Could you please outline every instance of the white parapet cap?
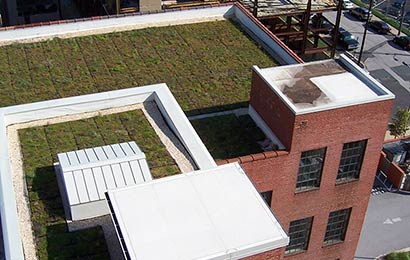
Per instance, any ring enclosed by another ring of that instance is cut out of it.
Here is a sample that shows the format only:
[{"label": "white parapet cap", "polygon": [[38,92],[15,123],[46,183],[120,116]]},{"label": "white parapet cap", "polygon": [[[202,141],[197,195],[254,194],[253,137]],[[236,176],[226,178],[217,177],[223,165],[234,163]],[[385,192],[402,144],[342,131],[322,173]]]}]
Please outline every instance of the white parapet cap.
[{"label": "white parapet cap", "polygon": [[175,260],[207,260],[238,259],[283,247],[288,244],[289,239],[270,209],[261,197],[238,163],[234,163],[207,170],[201,170],[160,179],[134,186],[108,191],[107,193],[112,212],[112,216],[122,243],[123,250],[129,259],[148,260],[160,259]]},{"label": "white parapet cap", "polygon": [[339,60],[329,60],[293,65],[265,68],[261,69],[256,66],[253,69],[296,115],[321,111],[343,107],[391,99],[395,97],[390,91],[345,56],[342,54]]}]

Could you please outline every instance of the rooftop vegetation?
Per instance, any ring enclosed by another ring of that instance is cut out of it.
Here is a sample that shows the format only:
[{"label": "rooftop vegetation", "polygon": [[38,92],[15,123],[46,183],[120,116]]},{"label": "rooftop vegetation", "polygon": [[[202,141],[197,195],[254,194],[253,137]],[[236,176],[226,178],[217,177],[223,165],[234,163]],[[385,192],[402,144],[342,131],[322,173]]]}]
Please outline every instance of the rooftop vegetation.
[{"label": "rooftop vegetation", "polygon": [[152,28],[123,32],[66,39],[56,39],[44,42],[28,44],[18,44],[0,47],[0,107],[11,105],[86,94],[163,82],[167,83],[183,110],[191,114],[199,114],[209,111],[224,110],[242,105],[249,100],[251,72],[251,66],[256,64],[261,67],[274,66],[275,62],[251,39],[235,24],[229,20],[212,22]]},{"label": "rooftop vegetation", "polygon": [[389,254],[384,258],[387,260],[410,260],[410,252],[394,252]]},{"label": "rooftop vegetation", "polygon": [[258,142],[262,142],[266,138],[264,134],[256,125],[250,116],[246,115],[237,117],[235,114],[229,114],[231,115],[217,116],[194,120],[190,121],[207,148],[210,152],[214,159],[218,160],[223,159],[228,159],[251,154],[263,152],[263,150]]},{"label": "rooftop vegetation", "polygon": [[24,129],[19,130],[23,158],[23,162],[31,209],[31,214],[38,255],[40,259],[105,259],[109,258],[102,230],[97,228],[68,233],[66,229],[64,213],[53,165],[57,160],[58,153],[122,142],[135,141],[146,155],[152,175],[156,178],[179,173],[179,169],[141,111],[133,111],[69,122]]}]

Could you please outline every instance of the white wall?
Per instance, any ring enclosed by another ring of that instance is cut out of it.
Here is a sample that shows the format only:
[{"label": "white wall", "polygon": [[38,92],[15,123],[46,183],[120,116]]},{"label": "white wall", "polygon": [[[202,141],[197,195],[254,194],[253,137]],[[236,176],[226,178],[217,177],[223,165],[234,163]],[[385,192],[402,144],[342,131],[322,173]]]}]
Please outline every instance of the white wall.
[{"label": "white wall", "polygon": [[295,60],[295,58],[290,55],[287,50],[286,50],[281,46],[270,36],[251,19],[239,8],[235,8],[235,16],[234,14],[235,19],[239,21],[248,34],[250,34],[252,38],[261,44],[268,52],[271,55],[282,65],[294,64],[298,64],[299,62]]},{"label": "white wall", "polygon": [[129,30],[141,28],[160,26],[164,26],[214,20],[219,20],[224,19],[225,14],[229,13],[232,5],[218,7],[197,9],[178,11],[165,12],[153,14],[137,15],[114,18],[108,18],[90,21],[76,22],[43,26],[38,26],[29,28],[0,31],[0,45],[9,44],[15,42],[39,41],[56,37],[69,37],[101,33],[107,33],[117,31]]}]

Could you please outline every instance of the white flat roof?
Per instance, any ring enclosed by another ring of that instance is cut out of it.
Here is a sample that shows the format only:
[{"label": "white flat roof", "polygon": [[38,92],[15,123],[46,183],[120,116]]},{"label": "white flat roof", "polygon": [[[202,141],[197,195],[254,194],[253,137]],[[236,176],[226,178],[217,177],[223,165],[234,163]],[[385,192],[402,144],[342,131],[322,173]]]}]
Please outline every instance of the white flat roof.
[{"label": "white flat roof", "polygon": [[268,84],[296,114],[306,113],[341,107],[382,100],[388,98],[395,98],[391,93],[379,88],[373,84],[371,85],[363,81],[357,76],[347,70],[334,60],[323,61],[301,64],[260,69],[256,67],[255,69],[259,74]]},{"label": "white flat roof", "polygon": [[146,260],[153,259],[181,260],[204,259],[238,259],[288,245],[289,238],[238,163],[220,166],[213,169],[199,171],[173,176],[134,186],[108,191],[108,195],[116,221],[124,242],[124,249],[128,251],[130,259]]}]

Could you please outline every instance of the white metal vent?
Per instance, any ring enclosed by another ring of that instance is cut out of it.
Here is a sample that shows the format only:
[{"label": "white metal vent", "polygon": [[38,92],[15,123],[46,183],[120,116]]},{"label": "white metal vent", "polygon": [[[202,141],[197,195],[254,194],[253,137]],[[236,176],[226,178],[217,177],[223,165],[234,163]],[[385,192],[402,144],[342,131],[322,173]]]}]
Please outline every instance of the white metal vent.
[{"label": "white metal vent", "polygon": [[91,148],[63,153],[58,154],[59,163],[56,168],[56,172],[67,218],[73,220],[79,220],[98,216],[108,214],[109,210],[105,201],[105,192],[108,190],[138,184],[152,179],[144,154],[140,149],[135,142],[127,142],[99,147]]}]

